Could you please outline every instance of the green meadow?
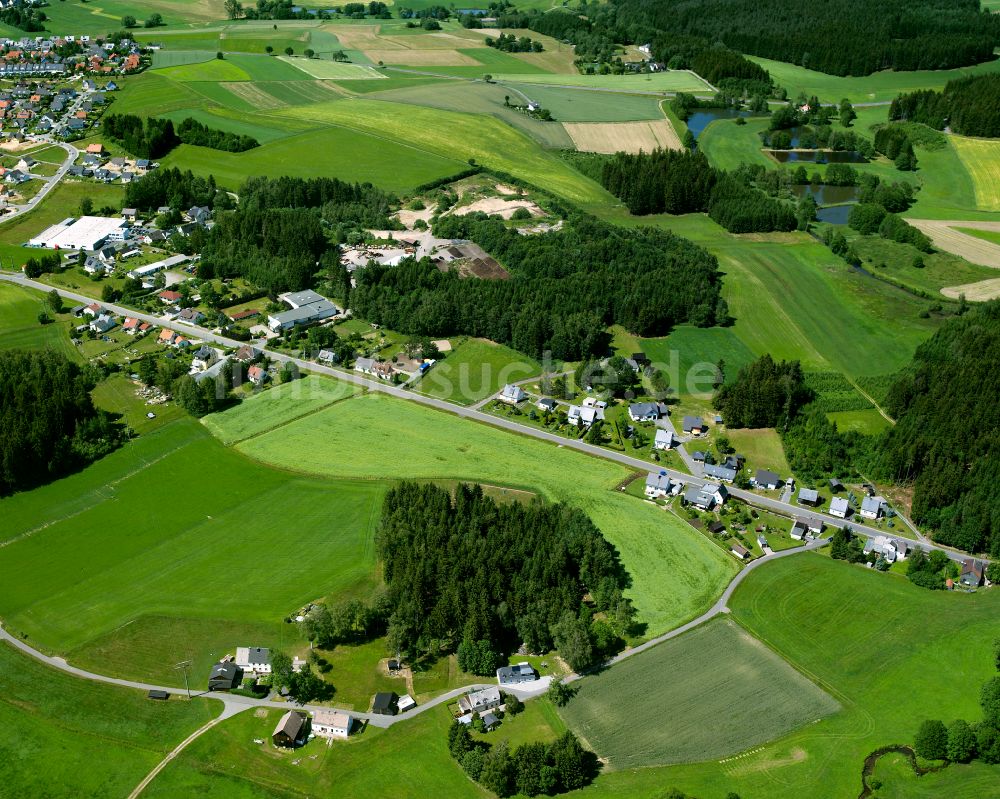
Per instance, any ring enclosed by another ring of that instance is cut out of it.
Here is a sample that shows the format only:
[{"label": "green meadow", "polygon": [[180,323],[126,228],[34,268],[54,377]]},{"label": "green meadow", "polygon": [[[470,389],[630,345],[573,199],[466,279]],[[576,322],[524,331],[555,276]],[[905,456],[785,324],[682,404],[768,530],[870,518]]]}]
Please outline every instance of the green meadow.
[{"label": "green meadow", "polygon": [[62,319],[46,325],[39,324],[38,314],[43,311],[52,316],[52,312],[43,296],[35,292],[7,283],[0,283],[0,350],[45,348],[61,352],[73,360],[80,360],[80,356],[76,348],[70,341],[67,334],[68,323]]},{"label": "green meadow", "polygon": [[0,747],[0,779],[5,790],[16,788],[14,795],[34,795],[58,799],[100,799],[111,796],[126,796],[168,751],[218,713],[219,705],[201,700],[189,702],[176,699],[165,702],[146,700],[144,692],[74,678],[38,663],[6,644],[0,644],[0,722],[7,733]]},{"label": "green meadow", "polygon": [[[655,635],[698,615],[716,599],[736,567],[725,553],[673,515],[613,490],[630,474],[626,469],[602,460],[466,420],[412,403],[376,393],[346,400],[237,444],[238,451],[276,467],[329,478],[467,480],[527,489],[541,493],[547,500],[567,502],[583,509],[617,549],[633,581],[629,592],[649,635]],[[225,413],[241,414],[246,409],[239,407]]]},{"label": "green meadow", "polygon": [[417,392],[464,404],[473,404],[499,391],[506,383],[518,381],[541,374],[541,365],[536,361],[510,348],[485,340],[467,339],[460,342],[456,348],[439,360],[415,386]]},{"label": "green meadow", "polygon": [[699,328],[681,325],[664,338],[641,340],[641,348],[653,364],[668,375],[672,386],[682,394],[711,394],[717,363],[724,361],[724,369],[727,379],[734,379],[741,367],[754,360],[754,354],[743,342],[731,328]]},{"label": "green meadow", "polygon": [[[778,655],[841,704],[841,711],[736,757],[688,765],[611,771],[581,793],[582,797],[661,796],[664,788],[674,786],[695,796],[720,797],[731,791],[746,796],[791,799],[815,795],[819,785],[823,796],[854,797],[860,790],[862,762],[867,754],[882,745],[911,742],[921,721],[928,718],[979,720],[978,689],[994,672],[992,644],[1000,633],[1000,592],[990,591],[971,594],[925,591],[899,575],[878,573],[817,554],[803,554],[770,563],[752,573],[738,588],[730,603],[733,620]],[[1000,767],[977,765],[973,768],[951,767],[927,785],[948,786],[947,795],[980,797],[973,786],[1000,784]],[[944,794],[906,792],[906,787],[925,783],[894,774],[893,780],[906,780],[891,796],[931,796]],[[669,730],[688,723],[668,710],[659,721]],[[738,666],[727,670],[732,684],[743,678]],[[764,711],[754,723],[766,724],[771,711]],[[693,679],[686,668],[672,679]],[[956,793],[946,775],[954,768]],[[723,714],[739,710],[732,704]]]},{"label": "green meadow", "polygon": [[711,94],[711,89],[705,81],[691,72],[683,71],[670,71],[658,73],[627,75],[539,74],[530,75],[497,73],[493,74],[494,80],[504,83],[523,83],[581,87],[642,93],[669,92],[683,92]]}]

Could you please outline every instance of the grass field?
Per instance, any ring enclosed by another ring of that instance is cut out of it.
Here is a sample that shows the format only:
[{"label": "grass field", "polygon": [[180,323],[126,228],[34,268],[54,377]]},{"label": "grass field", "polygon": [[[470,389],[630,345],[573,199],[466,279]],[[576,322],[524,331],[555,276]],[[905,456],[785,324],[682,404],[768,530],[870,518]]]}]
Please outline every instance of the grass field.
[{"label": "grass field", "polygon": [[[111,648],[119,655],[102,663],[102,671],[133,674],[140,665],[151,670],[141,676],[177,684],[181,676],[172,670],[179,641],[141,633],[151,616],[185,620],[193,631],[203,622],[220,632],[211,649],[215,654],[237,645],[222,622],[272,625],[304,604],[328,594],[365,596],[378,583],[371,537],[384,489],[384,483],[310,479],[261,467],[219,444],[195,421],[183,419],[140,438],[79,473],[31,492],[0,499],[6,543],[0,550],[0,568],[7,577],[0,598],[0,614],[10,628],[28,633],[34,643],[53,650],[86,653],[86,645],[130,623],[148,644],[137,664],[127,648]],[[294,529],[282,526],[294,508]]]},{"label": "grass field", "polygon": [[45,325],[38,324],[38,314],[44,310],[52,316],[51,310],[42,295],[7,283],[0,283],[0,350],[46,348],[62,353],[72,360],[79,361],[80,356],[76,348],[70,341],[68,335],[68,323],[62,320]]},{"label": "grass field", "polygon": [[[280,467],[330,477],[471,480],[538,491],[548,499],[567,502],[582,508],[616,547],[634,582],[629,592],[650,635],[697,615],[715,599],[735,568],[723,552],[686,525],[647,504],[611,491],[629,474],[625,469],[582,454],[517,436],[384,395],[364,395],[340,403],[236,445],[241,452]],[[245,408],[239,407],[226,413],[240,414]]]},{"label": "grass field", "polygon": [[477,339],[468,339],[462,342],[435,365],[415,386],[415,391],[464,404],[473,404],[497,392],[507,383],[521,380],[541,374],[541,367],[539,363],[507,347],[489,341]]},{"label": "grass field", "polygon": [[709,124],[699,137],[698,146],[705,154],[712,165],[720,169],[733,170],[743,163],[758,164],[770,170],[775,168],[776,164],[762,150],[758,132],[766,127],[767,122],[751,119],[744,125],[737,125],[731,120],[717,120]]},{"label": "grass field", "polygon": [[671,92],[711,93],[708,84],[699,77],[687,71],[670,71],[658,73],[627,75],[537,74],[533,75],[494,73],[493,79],[503,83],[512,83],[547,84],[557,86],[569,86],[619,90],[638,93]]},{"label": "grass field", "polygon": [[569,87],[527,86],[520,84],[515,89],[551,112],[554,118],[561,122],[621,122],[639,120],[662,120],[664,115],[660,112],[657,98],[645,95],[595,91]]},{"label": "grass field", "polygon": [[770,469],[783,476],[789,475],[791,470],[785,457],[780,437],[774,429],[727,429],[724,433],[737,453],[744,455],[747,459],[748,466],[755,469],[760,468]]},{"label": "grass field", "polygon": [[173,26],[217,20],[223,13],[220,7],[211,0],[144,0],[140,3],[133,0],[103,0],[98,4],[74,0],[66,0],[46,6],[46,30],[56,34],[76,34],[105,35],[120,28],[122,15],[129,14],[134,15],[141,24],[153,12],[161,13],[167,25]]},{"label": "grass field", "polygon": [[[583,795],[592,797],[659,796],[667,785],[697,796],[723,796],[729,791],[772,799],[794,799],[816,795],[816,786],[822,786],[822,796],[853,797],[859,793],[862,761],[869,752],[884,744],[912,742],[917,728],[924,718],[981,718],[977,697],[982,683],[995,673],[991,653],[992,642],[1000,633],[1000,591],[986,591],[973,595],[923,591],[899,575],[882,575],[817,554],[804,554],[765,565],[740,585],[730,603],[734,619],[842,703],[843,711],[739,758],[720,763],[714,760],[694,765],[616,772],[603,777]],[[973,784],[1000,784],[1000,766],[983,767],[963,792],[946,790],[946,794],[978,799]]]},{"label": "grass field", "polygon": [[790,64],[751,56],[747,56],[769,71],[775,82],[787,90],[789,97],[795,97],[800,91],[809,96],[815,94],[824,102],[836,102],[845,97],[854,102],[877,102],[890,101],[898,94],[924,89],[941,89],[948,81],[965,76],[995,72],[1000,69],[1000,61],[994,61],[968,68],[934,71],[899,72],[885,71],[862,77],[840,77],[810,70]]},{"label": "grass field", "polygon": [[176,124],[190,117],[212,128],[253,137],[263,144],[303,132],[311,127],[307,124],[296,127],[286,122],[279,127],[261,124],[259,119],[225,109],[208,110],[200,108],[194,109],[178,109],[159,115],[171,119]]},{"label": "grass field", "polygon": [[240,407],[239,412],[211,414],[202,420],[204,425],[225,444],[232,444],[254,436],[297,418],[306,416],[321,408],[359,393],[360,389],[347,383],[310,375],[296,381],[278,385],[244,401]]},{"label": "grass field", "polygon": [[621,151],[630,153],[651,152],[656,149],[670,149],[679,150],[682,146],[678,136],[667,119],[662,118],[658,120],[627,122],[601,123],[565,123],[565,127],[577,149],[584,152],[613,153]]},{"label": "grass field", "polygon": [[80,680],[42,665],[4,644],[0,646],[0,722],[8,733],[0,747],[0,779],[7,795],[35,795],[58,799],[125,796],[171,748],[217,713],[218,706],[202,700],[157,702],[146,699],[143,692]]},{"label": "grass field", "polygon": [[735,378],[740,368],[753,360],[755,356],[730,328],[697,328],[682,325],[665,338],[641,340],[641,347],[653,364],[669,376],[671,386],[681,394],[711,394],[716,365],[721,358],[725,363],[726,378],[730,380]]},{"label": "grass field", "polygon": [[981,210],[1000,211],[1000,140],[975,139],[958,136],[949,137],[960,159],[972,178],[977,206]]},{"label": "grass field", "polygon": [[281,60],[317,79],[348,79],[352,80],[365,79],[385,79],[383,74],[367,66],[314,59],[295,58],[281,57]]},{"label": "grass field", "polygon": [[[1000,245],[1000,231],[988,230],[978,230],[973,228],[963,227],[957,227],[958,231],[990,243]],[[960,225],[962,223],[955,223]]]},{"label": "grass field", "polygon": [[731,621],[713,621],[582,681],[575,697],[560,713],[570,727],[616,770],[722,758],[777,738],[791,731],[839,710],[838,703]]},{"label": "grass field", "polygon": [[873,408],[865,410],[842,411],[832,412],[827,414],[828,419],[837,424],[839,431],[855,431],[868,435],[879,433],[888,427],[890,423],[877,410]]}]

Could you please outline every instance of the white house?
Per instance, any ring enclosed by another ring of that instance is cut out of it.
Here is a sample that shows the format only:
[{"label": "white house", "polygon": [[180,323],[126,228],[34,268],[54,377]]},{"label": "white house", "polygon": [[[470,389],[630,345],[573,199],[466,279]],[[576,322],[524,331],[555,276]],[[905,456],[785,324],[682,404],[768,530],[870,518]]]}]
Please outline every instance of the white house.
[{"label": "white house", "polygon": [[707,483],[700,487],[692,485],[685,491],[684,496],[685,501],[704,511],[710,510],[717,505],[723,505],[729,495],[726,487],[718,483]]},{"label": "white house", "polygon": [[416,707],[416,703],[409,694],[405,694],[400,697],[397,703],[397,709],[399,713],[402,713],[415,707]]},{"label": "white house", "polygon": [[314,711],[311,726],[312,732],[317,736],[330,739],[336,738],[343,739],[348,738],[354,719],[346,712],[329,708],[321,708]]},{"label": "white house", "polygon": [[649,473],[646,480],[645,487],[645,495],[650,498],[656,498],[665,496],[671,493],[672,485],[670,478],[665,474]]},{"label": "white house", "polygon": [[354,368],[355,370],[365,374],[371,374],[375,361],[371,358],[360,357],[356,359]]},{"label": "white house", "polygon": [[865,554],[872,552],[883,558],[889,563],[893,563],[897,560],[902,560],[906,558],[909,552],[909,547],[905,542],[901,542],[886,536],[880,535],[870,539],[866,542],[864,549]]},{"label": "white house", "polygon": [[518,386],[513,384],[506,384],[500,393],[498,399],[503,402],[511,405],[515,405],[523,401],[527,396],[525,392]]},{"label": "white house", "polygon": [[657,429],[654,439],[654,448],[658,450],[669,450],[673,444],[673,435],[671,431],[663,429]]},{"label": "white house", "polygon": [[252,672],[256,674],[271,674],[271,664],[270,653],[267,648],[253,647],[238,647],[236,651],[235,664],[245,672]]},{"label": "white house", "polygon": [[475,712],[482,712],[499,706],[502,702],[502,696],[499,687],[494,686],[470,693],[459,698],[459,708],[462,713]]},{"label": "white house", "polygon": [[206,370],[219,360],[220,352],[206,345],[202,345],[194,354],[192,362],[192,370],[200,372]]},{"label": "white house", "polygon": [[775,473],[769,470],[763,469],[757,469],[753,482],[755,487],[763,489],[772,490],[776,489],[781,483],[780,477]]},{"label": "white house", "polygon": [[660,410],[658,404],[653,402],[644,402],[642,403],[633,403],[629,405],[628,413],[633,422],[642,422],[655,421],[660,418]]},{"label": "white house", "polygon": [[536,403],[536,407],[543,412],[554,412],[557,407],[557,403],[554,399],[548,398],[542,398]]},{"label": "white house", "polygon": [[845,498],[836,497],[831,500],[830,508],[829,511],[830,515],[840,518],[846,518],[849,511],[849,501]]},{"label": "white house", "polygon": [[884,498],[879,495],[874,497],[866,497],[863,499],[860,511],[861,516],[868,519],[877,519],[884,515],[886,502]]}]

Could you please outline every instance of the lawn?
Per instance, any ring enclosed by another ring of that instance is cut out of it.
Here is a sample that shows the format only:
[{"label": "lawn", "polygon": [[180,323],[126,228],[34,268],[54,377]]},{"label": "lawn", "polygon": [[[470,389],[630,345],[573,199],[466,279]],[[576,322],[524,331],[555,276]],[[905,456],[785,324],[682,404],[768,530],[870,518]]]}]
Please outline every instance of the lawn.
[{"label": "lawn", "polygon": [[729,439],[731,445],[736,452],[745,456],[749,467],[754,469],[762,468],[771,470],[782,476],[788,476],[791,471],[785,456],[782,443],[779,434],[773,429],[735,429],[727,428],[723,434]]},{"label": "lawn", "polygon": [[876,409],[872,408],[867,410],[841,411],[828,413],[827,418],[832,422],[836,423],[839,430],[844,432],[853,430],[868,435],[880,433],[891,424]]},{"label": "lawn", "polygon": [[[1000,590],[970,594],[926,591],[893,574],[881,574],[814,554],[804,554],[766,564],[740,585],[730,603],[733,618],[843,704],[842,712],[731,761],[613,773],[601,778],[584,796],[657,796],[668,785],[697,796],[724,796],[729,790],[745,796],[791,799],[816,795],[816,786],[823,785],[822,796],[853,797],[859,792],[862,761],[870,751],[887,744],[912,742],[918,725],[927,718],[979,720],[979,687],[994,673],[992,643],[1000,633]],[[985,795],[972,789],[992,773],[991,787],[1000,784],[1000,767],[977,767],[978,774],[966,792],[952,793],[948,779],[935,784],[948,786],[943,793],[977,799]],[[904,789],[892,795],[913,796]]]},{"label": "lawn", "polygon": [[716,366],[720,360],[724,361],[724,369],[727,380],[735,379],[740,368],[753,360],[755,356],[730,328],[700,328],[681,326],[664,338],[640,340],[642,351],[649,357],[652,365],[667,374],[671,387],[682,394],[710,394],[716,374]]},{"label": "lawn", "polygon": [[[183,417],[185,413],[181,407],[175,403],[151,407],[146,405],[144,400],[136,394],[138,386],[122,373],[109,375],[91,391],[94,404],[103,409],[122,416],[122,421],[133,430],[141,435],[179,418]],[[154,419],[148,419],[146,414],[152,411],[156,414]]]},{"label": "lawn", "polygon": [[168,751],[219,711],[219,705],[205,701],[153,701],[146,699],[143,692],[77,679],[45,666],[2,643],[0,653],[0,722],[8,733],[0,747],[0,780],[16,795],[34,795],[57,799],[96,799],[127,795]]},{"label": "lawn", "polygon": [[308,602],[328,595],[365,597],[378,584],[372,539],[384,489],[384,483],[311,479],[262,467],[220,445],[197,421],[183,419],[137,439],[79,473],[36,490],[0,499],[7,545],[0,549],[0,569],[5,575],[5,590],[0,595],[0,614],[10,629],[29,634],[32,641],[52,651],[85,653],[86,645],[131,622],[149,644],[135,665],[127,649],[116,649],[120,658],[103,661],[101,670],[123,674],[148,663],[156,677],[177,685],[181,675],[172,672],[177,638],[141,634],[150,617],[186,620],[194,631],[202,622],[219,632],[211,651],[218,652],[248,642],[233,640],[224,622],[272,625]]},{"label": "lawn", "polygon": [[941,89],[948,81],[965,76],[996,72],[1000,67],[1000,61],[987,62],[973,67],[949,70],[902,72],[885,71],[862,77],[840,77],[810,70],[795,65],[751,56],[747,56],[769,71],[775,82],[786,89],[789,97],[794,97],[803,91],[808,97],[814,94],[825,102],[838,102],[845,97],[854,102],[885,102],[894,99],[898,94],[924,89]]},{"label": "lawn", "polygon": [[981,210],[1000,211],[1000,140],[976,139],[958,136],[949,137],[960,159],[972,178],[977,207]]},{"label": "lawn", "polygon": [[393,103],[363,100],[341,101],[286,109],[284,113],[295,118],[306,119],[366,132],[383,139],[382,149],[394,142],[397,147],[409,147],[418,152],[464,161],[471,159],[487,167],[512,174],[573,202],[584,204],[608,202],[608,194],[553,155],[544,151],[528,138],[498,120],[470,114],[448,112]]},{"label": "lawn", "polygon": [[277,385],[246,400],[230,411],[211,414],[202,420],[204,425],[225,444],[232,444],[249,438],[310,414],[335,402],[359,393],[360,389],[350,384],[310,374],[299,380]]},{"label": "lawn", "polygon": [[466,339],[436,364],[415,386],[416,391],[462,404],[471,405],[499,391],[506,383],[518,381],[541,374],[541,365],[535,360],[505,346],[481,339]]},{"label": "lawn", "polygon": [[43,310],[51,316],[52,312],[43,296],[38,293],[5,282],[0,284],[0,350],[46,348],[62,353],[72,360],[79,361],[80,355],[68,336],[68,316],[64,316],[51,324],[41,325],[38,320],[38,314]]},{"label": "lawn", "polygon": [[767,120],[749,119],[745,125],[738,125],[732,120],[717,120],[709,124],[698,139],[698,146],[705,154],[712,165],[720,169],[733,170],[744,163],[761,165],[769,170],[776,169],[776,163],[763,152],[758,132],[766,128]]},{"label": "lawn", "polygon": [[637,93],[674,92],[685,92],[705,94],[712,92],[707,83],[693,73],[685,71],[668,71],[659,73],[627,75],[539,74],[493,74],[494,80],[504,83],[523,83],[583,87],[618,90]]},{"label": "lawn", "polygon": [[[260,175],[272,176],[313,177],[318,173],[334,176],[346,181],[368,181],[390,191],[405,193],[426,182],[460,172],[467,164],[448,155],[445,147],[438,153],[409,146],[381,136],[374,129],[371,134],[348,127],[325,127],[318,130],[284,138],[243,153],[227,153],[207,148],[181,145],[160,161],[162,165],[190,169],[200,175],[214,175],[221,185],[236,189],[249,177]],[[274,117],[269,116],[262,120],[265,124]],[[294,109],[287,109],[285,113],[294,113]]]},{"label": "lawn", "polygon": [[576,696],[560,711],[568,726],[616,770],[722,758],[775,739],[839,710],[839,703],[731,621],[716,620],[581,681]]},{"label": "lawn", "polygon": [[634,582],[628,591],[650,636],[698,615],[716,598],[736,568],[723,553],[686,525],[652,506],[611,490],[630,474],[626,469],[583,454],[505,432],[386,395],[366,395],[347,400],[237,445],[240,452],[280,467],[323,476],[369,479],[451,479],[472,480],[539,491],[548,500],[564,501],[582,508],[617,549]]}]

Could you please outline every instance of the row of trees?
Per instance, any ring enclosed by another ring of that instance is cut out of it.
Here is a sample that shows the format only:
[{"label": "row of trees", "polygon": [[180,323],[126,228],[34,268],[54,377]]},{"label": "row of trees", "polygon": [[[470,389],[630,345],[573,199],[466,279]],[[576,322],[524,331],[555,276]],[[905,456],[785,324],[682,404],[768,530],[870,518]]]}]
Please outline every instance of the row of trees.
[{"label": "row of trees", "polygon": [[176,131],[177,136],[181,142],[228,152],[243,152],[258,147],[259,143],[256,139],[250,136],[211,128],[189,116],[179,124]]},{"label": "row of trees", "polygon": [[[465,667],[491,676],[504,654],[515,650],[523,642],[530,651],[545,652],[556,646],[573,669],[588,668],[602,654],[594,643],[605,645],[629,629],[635,612],[622,592],[630,581],[614,550],[583,512],[563,505],[498,505],[477,486],[460,485],[453,496],[438,486],[405,483],[387,493],[376,541],[378,554],[383,563],[391,611],[387,635],[390,648],[411,657],[458,651]],[[608,621],[594,622],[582,599],[587,592]]]},{"label": "row of trees", "polygon": [[396,267],[370,266],[357,275],[358,286],[351,293],[352,308],[361,316],[405,333],[436,336],[464,334],[488,338],[537,357],[549,350],[555,358],[575,361],[606,351],[606,326],[617,323],[641,335],[661,335],[680,322],[708,327],[728,319],[728,309],[720,295],[720,277],[716,259],[693,243],[664,231],[648,228],[625,229],[581,214],[573,214],[561,230],[529,236],[520,235],[501,220],[471,215],[438,217],[433,228],[439,237],[473,240],[495,258],[512,274],[508,280],[467,280],[454,271],[442,272],[431,261],[405,262]]},{"label": "row of trees", "polygon": [[190,170],[183,172],[176,168],[161,168],[147,173],[145,176],[128,184],[125,192],[124,205],[145,212],[150,212],[164,206],[169,206],[173,211],[178,213],[194,206],[207,206],[216,209],[232,207],[232,201],[228,194],[217,187],[214,176],[203,177],[194,175]]},{"label": "row of trees", "polygon": [[491,747],[486,741],[475,740],[466,725],[454,721],[448,732],[448,746],[452,757],[459,762],[469,777],[501,798],[516,794],[525,796],[554,795],[582,788],[592,782],[599,772],[599,763],[595,754],[585,749],[575,735],[568,731],[551,743],[524,743],[512,751],[506,741]]},{"label": "row of trees", "polygon": [[51,351],[12,351],[0,352],[0,494],[29,489],[66,474],[116,449],[127,433],[110,415],[96,408],[91,401],[90,393],[99,376],[89,368],[82,368],[59,353]]},{"label": "row of trees", "polygon": [[848,225],[853,229],[865,235],[877,234],[883,238],[898,242],[912,245],[923,252],[928,253],[933,250],[931,240],[921,231],[896,214],[887,212],[884,206],[874,203],[858,203],[851,208],[848,219]]},{"label": "row of trees", "polygon": [[106,135],[136,157],[148,159],[156,159],[164,156],[180,143],[171,120],[148,117],[144,119],[135,115],[108,114],[103,118],[102,129]]},{"label": "row of trees", "polygon": [[889,120],[918,122],[939,130],[949,127],[954,133],[982,137],[1000,137],[1000,75],[992,73],[948,81],[943,91],[924,90],[898,96],[890,103]]},{"label": "row of trees", "polygon": [[699,152],[656,149],[651,153],[632,154],[620,152],[605,161],[602,171],[602,183],[606,189],[622,200],[633,214],[640,215],[659,213],[683,214],[693,212],[707,212],[717,222],[731,232],[738,233],[795,230],[797,222],[791,206],[765,194],[747,181],[746,173],[730,174],[713,168],[704,154]]},{"label": "row of trees", "polygon": [[541,42],[537,40],[533,40],[529,37],[525,36],[518,37],[513,34],[505,34],[501,32],[497,38],[486,37],[485,44],[500,51],[513,53],[542,52],[544,48]]}]

